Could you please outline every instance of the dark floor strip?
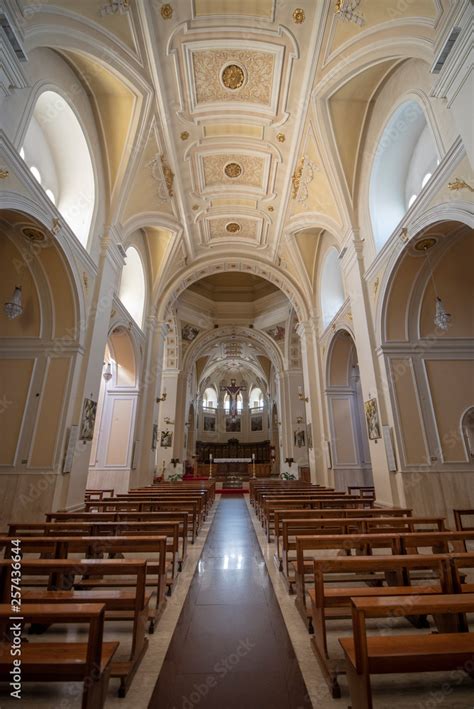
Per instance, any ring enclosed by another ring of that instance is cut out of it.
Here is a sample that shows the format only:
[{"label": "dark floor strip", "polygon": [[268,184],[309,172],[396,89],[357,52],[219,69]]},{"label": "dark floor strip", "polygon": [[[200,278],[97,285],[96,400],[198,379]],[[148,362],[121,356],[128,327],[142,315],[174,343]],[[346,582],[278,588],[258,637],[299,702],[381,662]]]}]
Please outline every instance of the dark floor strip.
[{"label": "dark floor strip", "polygon": [[149,709],[277,709],[309,709],[311,704],[262,555],[244,499],[236,498],[221,499],[166,656],[149,705]]}]

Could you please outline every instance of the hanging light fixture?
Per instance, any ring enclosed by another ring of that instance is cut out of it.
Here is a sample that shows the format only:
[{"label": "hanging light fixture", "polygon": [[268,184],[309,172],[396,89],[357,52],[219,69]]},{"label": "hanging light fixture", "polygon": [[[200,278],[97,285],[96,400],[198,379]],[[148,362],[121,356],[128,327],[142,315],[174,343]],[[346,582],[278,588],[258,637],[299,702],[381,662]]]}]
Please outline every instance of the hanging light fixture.
[{"label": "hanging light fixture", "polygon": [[22,302],[22,290],[21,286],[16,286],[10,301],[7,301],[4,305],[4,311],[8,318],[12,320],[18,317],[22,314],[23,310]]},{"label": "hanging light fixture", "polygon": [[435,327],[442,331],[446,332],[449,328],[452,315],[446,312],[444,304],[438,293],[436,286],[434,275],[434,271],[432,267],[429,251],[437,242],[436,238],[429,237],[419,240],[415,245],[415,250],[424,252],[427,258],[435,296],[435,314],[433,320]]},{"label": "hanging light fixture", "polygon": [[106,363],[105,370],[103,373],[103,377],[106,382],[110,381],[113,375],[112,374],[111,362],[110,361]]}]

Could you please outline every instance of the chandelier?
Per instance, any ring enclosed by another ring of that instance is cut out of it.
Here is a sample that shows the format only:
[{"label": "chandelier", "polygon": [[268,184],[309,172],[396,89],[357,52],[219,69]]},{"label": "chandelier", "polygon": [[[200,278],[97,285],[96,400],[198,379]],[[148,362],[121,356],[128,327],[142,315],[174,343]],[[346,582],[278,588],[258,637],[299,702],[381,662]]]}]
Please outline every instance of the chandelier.
[{"label": "chandelier", "polygon": [[352,22],[360,26],[364,25],[364,20],[362,15],[355,13],[360,4],[361,0],[336,0],[336,15],[344,20],[348,22]]},{"label": "chandelier", "polygon": [[21,286],[16,286],[11,299],[4,304],[4,311],[8,318],[12,320],[18,317],[22,314],[23,310],[22,302],[22,291]]},{"label": "chandelier", "polygon": [[445,333],[449,328],[452,315],[447,313],[443,302],[437,291],[434,275],[434,270],[432,265],[429,251],[437,242],[436,238],[428,237],[420,240],[415,244],[415,248],[417,251],[424,252],[426,256],[435,295],[435,314],[433,320],[435,327]]}]

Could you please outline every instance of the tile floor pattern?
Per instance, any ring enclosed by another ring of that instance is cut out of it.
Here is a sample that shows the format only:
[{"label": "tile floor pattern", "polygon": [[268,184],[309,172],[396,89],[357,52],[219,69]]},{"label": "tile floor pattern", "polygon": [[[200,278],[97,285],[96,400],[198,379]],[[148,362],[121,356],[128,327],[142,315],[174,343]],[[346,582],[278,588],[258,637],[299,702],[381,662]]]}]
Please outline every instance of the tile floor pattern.
[{"label": "tile floor pattern", "polygon": [[310,709],[311,703],[265,564],[244,499],[240,497],[221,499],[211,529],[149,705],[150,709],[205,709],[259,709],[265,707],[276,709]]}]

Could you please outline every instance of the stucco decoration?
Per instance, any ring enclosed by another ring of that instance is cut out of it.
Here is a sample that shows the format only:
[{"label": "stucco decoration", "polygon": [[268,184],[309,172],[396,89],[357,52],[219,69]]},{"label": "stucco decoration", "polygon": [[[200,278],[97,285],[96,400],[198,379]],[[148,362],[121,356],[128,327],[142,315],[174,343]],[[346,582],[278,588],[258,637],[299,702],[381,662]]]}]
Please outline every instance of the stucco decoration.
[{"label": "stucco decoration", "polygon": [[269,105],[272,93],[274,62],[274,55],[268,52],[238,50],[211,49],[193,52],[194,78],[197,103],[210,103],[226,101],[239,101],[258,104]]}]

